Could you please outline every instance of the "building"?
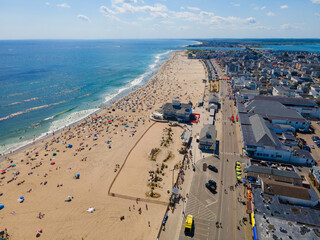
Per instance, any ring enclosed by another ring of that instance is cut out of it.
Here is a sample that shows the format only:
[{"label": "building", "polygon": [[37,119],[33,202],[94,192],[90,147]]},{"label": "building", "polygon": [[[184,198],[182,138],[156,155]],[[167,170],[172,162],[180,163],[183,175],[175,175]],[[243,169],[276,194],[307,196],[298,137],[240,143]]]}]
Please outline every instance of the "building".
[{"label": "building", "polygon": [[279,162],[283,162],[298,165],[314,165],[315,163],[313,158],[309,152],[304,150],[298,149],[293,149],[281,143],[278,137],[274,131],[268,128],[266,121],[260,114],[256,114],[249,116],[248,114],[239,112],[240,129],[243,146],[244,153],[253,158],[267,160],[271,160]]},{"label": "building", "polygon": [[273,88],[272,92],[273,96],[284,96],[291,97],[295,95],[295,92],[294,91],[289,89],[289,88],[282,86],[273,86]]},{"label": "building", "polygon": [[311,123],[304,118],[299,112],[294,109],[289,108],[285,106],[282,103],[275,101],[259,100],[255,98],[244,104],[244,108],[242,108],[242,111],[250,116],[251,115],[257,114],[270,121],[271,123],[276,124],[289,125],[293,127],[297,130],[308,130]]},{"label": "building", "polygon": [[320,167],[318,166],[313,166],[311,170],[311,172],[315,181],[316,188],[317,186],[319,189],[320,185]]},{"label": "building", "polygon": [[204,125],[204,126],[201,130],[199,138],[199,149],[203,150],[201,151],[215,152],[216,150],[216,142],[217,132],[214,125],[208,124],[209,125]]},{"label": "building", "polygon": [[293,109],[300,113],[301,115],[305,117],[320,118],[320,109],[315,102],[309,99],[303,98],[286,97],[276,96],[256,96],[252,99],[259,100],[270,101],[274,101],[279,102],[288,108]]},{"label": "building", "polygon": [[180,103],[180,101],[175,101],[175,100],[171,102],[173,103],[167,103],[162,106],[162,113],[165,119],[170,120],[175,120],[181,122],[186,122],[190,120],[190,117],[192,113],[192,104],[190,103],[184,104],[186,103]]},{"label": "building", "polygon": [[298,172],[281,169],[263,166],[256,165],[252,165],[246,168],[243,170],[247,173],[247,177],[252,177],[256,179],[260,177],[266,178],[270,178],[278,182],[283,182],[288,183],[299,186],[302,186],[302,180],[301,176],[297,173]]},{"label": "building", "polygon": [[312,189],[308,189],[303,187],[285,183],[275,181],[271,179],[265,178],[261,178],[261,187],[263,192],[270,195],[274,195],[278,196],[279,201],[283,203],[290,204],[299,205],[297,206],[315,207],[319,202],[319,198],[315,191]]}]

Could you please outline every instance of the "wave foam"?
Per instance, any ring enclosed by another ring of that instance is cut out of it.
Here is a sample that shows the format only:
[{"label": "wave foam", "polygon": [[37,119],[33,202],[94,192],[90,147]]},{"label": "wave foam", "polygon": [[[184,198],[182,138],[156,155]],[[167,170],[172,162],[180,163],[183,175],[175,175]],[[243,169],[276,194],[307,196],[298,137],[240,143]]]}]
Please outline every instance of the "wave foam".
[{"label": "wave foam", "polygon": [[57,131],[74,123],[83,119],[87,117],[93,113],[99,110],[100,109],[87,109],[89,110],[84,110],[76,112],[74,112],[62,119],[57,120],[51,123],[50,127],[49,128],[49,132],[52,132]]},{"label": "wave foam", "polygon": [[131,81],[129,87],[128,85],[118,90],[117,93],[112,94],[108,94],[105,98],[105,103],[107,103],[110,101],[122,92],[128,89],[140,84],[144,79],[150,76],[156,71],[157,67],[159,67],[160,63],[162,57],[171,53],[174,50],[170,50],[163,53],[157,54],[153,63],[149,65],[149,71],[146,72],[142,74],[138,77]]}]

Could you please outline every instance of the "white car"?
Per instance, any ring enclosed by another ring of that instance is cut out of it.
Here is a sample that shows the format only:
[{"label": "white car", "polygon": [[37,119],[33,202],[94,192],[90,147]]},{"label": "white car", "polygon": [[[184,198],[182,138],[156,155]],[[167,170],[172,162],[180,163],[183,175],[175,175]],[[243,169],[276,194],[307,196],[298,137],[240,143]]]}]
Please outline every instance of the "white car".
[{"label": "white car", "polygon": [[310,145],[312,149],[315,149],[314,145]]}]

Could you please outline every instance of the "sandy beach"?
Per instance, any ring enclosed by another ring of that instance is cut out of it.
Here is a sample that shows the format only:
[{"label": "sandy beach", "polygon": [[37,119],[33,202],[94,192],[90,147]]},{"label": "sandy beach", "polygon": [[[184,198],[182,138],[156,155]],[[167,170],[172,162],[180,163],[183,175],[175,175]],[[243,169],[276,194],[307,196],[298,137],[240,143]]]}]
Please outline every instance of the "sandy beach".
[{"label": "sandy beach", "polygon": [[[205,90],[202,81],[205,76],[205,71],[201,61],[188,59],[184,52],[175,52],[160,68],[157,74],[151,78],[147,84],[135,90],[106,109],[74,126],[13,155],[7,160],[0,163],[0,204],[5,204],[0,213],[1,228],[7,228],[11,239],[36,239],[37,230],[42,230],[39,239],[156,239],[169,199],[174,174],[172,170],[184,157],[178,151],[181,146],[181,134],[183,129],[179,127],[171,127],[166,123],[155,123],[149,119],[149,115],[158,109],[165,103],[177,99],[183,102],[191,101],[195,106]],[[160,168],[163,162],[165,165],[162,172],[157,175],[162,179],[154,190],[160,197],[155,199],[148,197],[150,172]],[[150,159],[150,151],[155,148],[161,149],[154,160]],[[162,140],[168,137],[168,130],[172,139],[167,146],[161,146]]]}]

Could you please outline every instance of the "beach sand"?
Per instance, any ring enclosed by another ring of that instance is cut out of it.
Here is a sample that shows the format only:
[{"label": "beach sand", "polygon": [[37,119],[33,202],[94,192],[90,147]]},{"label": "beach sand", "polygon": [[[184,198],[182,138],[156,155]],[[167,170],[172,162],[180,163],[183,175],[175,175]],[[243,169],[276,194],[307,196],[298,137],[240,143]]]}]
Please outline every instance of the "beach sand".
[{"label": "beach sand", "polygon": [[[6,227],[12,239],[35,239],[38,228],[42,230],[40,239],[155,239],[159,230],[169,197],[167,191],[172,189],[172,168],[184,157],[177,152],[181,145],[180,136],[182,132],[182,128],[176,127],[172,128],[173,136],[173,142],[167,147],[162,147],[156,161],[151,161],[148,156],[152,148],[160,147],[164,129],[169,127],[167,123],[155,123],[149,120],[149,115],[158,109],[166,102],[170,102],[174,99],[178,99],[182,102],[192,101],[195,105],[203,94],[204,86],[202,79],[206,77],[202,63],[197,60],[190,60],[181,52],[175,52],[160,68],[158,73],[145,85],[132,92],[95,116],[87,119],[66,131],[64,131],[13,155],[9,159],[0,163],[0,169],[5,170],[0,176],[0,204],[4,204],[4,209],[0,210],[0,219],[2,230]],[[154,202],[144,202],[143,199],[151,199],[144,194],[151,189],[147,186],[150,170],[156,170],[170,150],[174,156],[165,163],[169,166],[164,171],[163,179],[160,184],[161,188],[156,188],[155,192],[160,193],[161,197]],[[92,213],[85,211],[91,207],[96,209]],[[22,195],[25,200],[21,203],[17,201]],[[79,180],[73,177],[77,174],[81,174]],[[108,195],[108,190],[116,196]],[[71,201],[66,202],[69,195]],[[138,211],[140,207],[142,211],[140,215]],[[120,220],[120,216],[124,216],[124,220]],[[142,199],[136,203],[136,198]]]}]

